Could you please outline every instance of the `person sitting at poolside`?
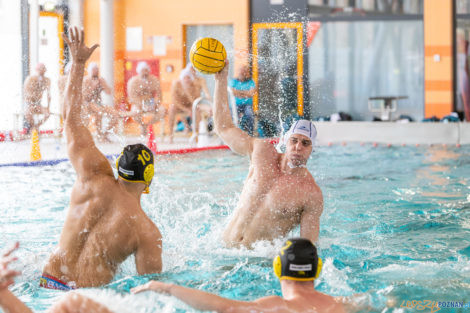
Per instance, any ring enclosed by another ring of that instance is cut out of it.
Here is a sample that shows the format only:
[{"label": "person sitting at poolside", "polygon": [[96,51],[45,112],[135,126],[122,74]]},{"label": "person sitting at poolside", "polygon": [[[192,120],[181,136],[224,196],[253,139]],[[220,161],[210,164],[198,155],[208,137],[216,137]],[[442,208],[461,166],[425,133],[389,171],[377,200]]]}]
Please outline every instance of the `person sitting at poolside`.
[{"label": "person sitting at poolside", "polygon": [[164,118],[166,111],[162,104],[162,95],[160,83],[157,77],[151,74],[149,65],[146,62],[142,61],[137,64],[136,70],[138,74],[130,79],[127,85],[127,89],[131,105],[132,117],[140,126],[141,130],[141,135],[145,136],[147,133],[148,126],[151,125]]},{"label": "person sitting at poolside", "polygon": [[280,280],[282,293],[282,297],[276,296],[263,297],[253,301],[238,301],[225,298],[199,290],[161,282],[153,281],[141,286],[132,289],[133,294],[149,290],[172,295],[194,308],[203,311],[228,312],[246,312],[253,313],[262,312],[279,313],[286,312],[290,313],[301,312],[325,312],[336,313],[345,312],[344,298],[335,298],[315,290],[314,281],[320,274],[322,266],[322,260],[318,257],[316,248],[309,240],[301,238],[294,238],[287,241],[285,245],[274,259],[273,266],[275,274]]},{"label": "person sitting at poolside", "polygon": [[[0,307],[4,312],[11,313],[32,313],[32,311],[7,288],[12,285],[13,285],[15,277],[20,275],[21,273],[17,271],[9,269],[8,265],[13,262],[18,258],[10,256],[19,246],[17,242],[14,247],[4,254],[0,259]],[[78,293],[69,293],[47,311],[49,313],[113,313],[103,305]]]},{"label": "person sitting at poolside", "polygon": [[[186,125],[186,130],[190,129],[189,121],[193,118],[192,113],[192,107],[195,100],[201,97],[201,93],[203,93],[207,100],[212,101],[205,79],[202,77],[197,75],[196,71],[189,62],[181,72],[178,79],[172,82],[171,93],[172,104],[170,105],[169,114],[170,143],[173,143],[173,135],[174,131],[176,114],[181,113],[184,115],[183,120]],[[197,141],[197,135],[199,131],[199,122],[202,111],[209,115],[213,115],[210,109],[210,106],[204,105],[198,105],[196,109],[196,114],[195,121],[192,121],[194,127],[193,132]]]},{"label": "person sitting at poolside", "polygon": [[313,145],[316,135],[316,129],[312,122],[305,120],[298,120],[285,135],[286,153],[278,153],[274,146],[268,140],[256,139],[234,126],[228,106],[227,86],[228,61],[225,68],[215,75],[215,88],[214,119],[215,131],[233,152],[250,156],[250,169],[241,194],[238,206],[231,221],[225,231],[223,237],[227,246],[237,247],[241,246],[250,247],[257,240],[270,240],[285,235],[299,223],[301,236],[315,242],[319,236],[320,217],[323,210],[323,194],[305,165],[313,149]]},{"label": "person sitting at poolside", "polygon": [[66,96],[64,109],[65,129],[69,158],[78,176],[71,193],[70,207],[68,211],[57,249],[53,252],[43,270],[43,275],[40,281],[41,287],[67,290],[77,287],[89,287],[102,285],[111,281],[118,267],[129,255],[134,254],[137,271],[140,275],[160,272],[162,268],[161,254],[162,250],[162,239],[159,230],[142,209],[140,202],[142,193],[147,192],[154,173],[153,154],[146,146],[139,144],[126,146],[117,161],[118,179],[114,177],[113,171],[106,157],[98,150],[88,129],[82,121],[81,112],[83,104],[82,97],[82,83],[85,63],[97,46],[87,47],[84,43],[84,33],[76,28],[70,30],[71,40],[63,36],[72,56],[72,66],[66,90]]}]

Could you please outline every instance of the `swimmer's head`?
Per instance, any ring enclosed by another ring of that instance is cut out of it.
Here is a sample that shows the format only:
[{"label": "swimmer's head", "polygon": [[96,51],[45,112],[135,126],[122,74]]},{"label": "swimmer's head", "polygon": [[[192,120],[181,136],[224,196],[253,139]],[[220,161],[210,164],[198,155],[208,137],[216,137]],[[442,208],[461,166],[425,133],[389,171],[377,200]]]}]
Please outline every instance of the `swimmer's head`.
[{"label": "swimmer's head", "polygon": [[150,68],[146,61],[142,61],[138,63],[136,69],[137,74],[144,76],[146,76],[150,74]]},{"label": "swimmer's head", "polygon": [[281,280],[306,281],[312,281],[318,278],[322,268],[322,260],[318,256],[316,247],[312,244],[310,240],[302,238],[292,238],[287,241],[273,261],[273,267],[275,275]]},{"label": "swimmer's head", "polygon": [[183,81],[191,81],[195,79],[197,74],[196,71],[190,62],[186,65],[186,66],[181,72],[179,78]]},{"label": "swimmer's head", "polygon": [[303,167],[305,166],[310,155],[313,150],[313,146],[317,133],[316,129],[314,125],[311,121],[305,120],[299,120],[294,122],[290,129],[284,136],[282,140],[286,147],[286,155],[288,163],[290,167]]},{"label": "swimmer's head", "polygon": [[152,151],[149,148],[142,144],[136,144],[132,145],[129,145],[124,148],[121,154],[116,161],[116,167],[119,177],[125,181],[137,183],[142,183],[146,185],[144,193],[149,193],[149,187],[152,181],[154,174],[154,159]]},{"label": "swimmer's head", "polygon": [[44,64],[42,63],[38,63],[35,68],[37,73],[39,74],[37,75],[43,76],[46,72],[47,70]]},{"label": "swimmer's head", "polygon": [[89,75],[93,77],[98,77],[99,75],[99,68],[97,63],[95,62],[90,62],[87,68],[88,75]]}]

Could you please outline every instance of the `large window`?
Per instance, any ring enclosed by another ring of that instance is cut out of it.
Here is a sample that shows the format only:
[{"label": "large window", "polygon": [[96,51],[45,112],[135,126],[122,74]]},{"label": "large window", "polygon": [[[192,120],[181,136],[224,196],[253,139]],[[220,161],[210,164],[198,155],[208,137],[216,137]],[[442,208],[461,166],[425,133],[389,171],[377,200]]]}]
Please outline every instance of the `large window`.
[{"label": "large window", "polygon": [[[332,15],[338,15],[345,14],[349,15],[353,14],[357,14],[361,15],[366,14],[368,15],[375,14],[381,15],[386,14],[400,15],[409,14],[423,14],[423,0],[309,0],[309,9],[310,15],[323,15],[327,14]],[[458,0],[465,2],[469,0]]]},{"label": "large window", "polygon": [[424,80],[423,25],[421,20],[403,20],[401,21],[371,21],[351,22],[343,21],[317,22],[313,28],[317,30],[309,46],[309,78],[311,111],[314,117],[325,116],[342,111],[348,113],[356,120],[372,120],[376,114],[369,112],[368,104],[369,98],[380,96],[402,96],[407,98],[398,102],[398,108],[392,117],[396,118],[401,114],[410,116],[417,120],[422,119],[424,112]]}]

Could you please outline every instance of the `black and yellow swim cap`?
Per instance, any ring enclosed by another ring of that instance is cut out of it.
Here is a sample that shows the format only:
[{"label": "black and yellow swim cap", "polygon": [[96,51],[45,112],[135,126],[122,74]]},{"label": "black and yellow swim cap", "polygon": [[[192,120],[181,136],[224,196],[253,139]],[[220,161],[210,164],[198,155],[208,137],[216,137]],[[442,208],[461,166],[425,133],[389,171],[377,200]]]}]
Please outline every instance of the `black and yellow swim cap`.
[{"label": "black and yellow swim cap", "polygon": [[148,188],[154,175],[154,159],[153,154],[149,148],[142,144],[127,145],[116,161],[116,169],[118,170],[118,174],[123,180],[131,182],[140,182],[145,184],[148,186],[143,193],[147,193],[149,192]]},{"label": "black and yellow swim cap", "polygon": [[322,260],[318,256],[316,247],[312,244],[310,240],[302,238],[293,238],[288,240],[287,240],[285,245],[274,259],[273,264],[274,271],[276,275],[280,280],[284,279],[298,281],[312,281],[319,277],[322,266]]}]

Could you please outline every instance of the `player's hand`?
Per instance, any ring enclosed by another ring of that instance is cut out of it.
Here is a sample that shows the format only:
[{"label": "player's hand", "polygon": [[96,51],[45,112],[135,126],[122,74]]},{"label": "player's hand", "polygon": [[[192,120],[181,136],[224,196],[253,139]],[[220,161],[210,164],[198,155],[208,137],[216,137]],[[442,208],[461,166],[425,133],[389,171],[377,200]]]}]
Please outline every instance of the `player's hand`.
[{"label": "player's hand", "polygon": [[69,28],[69,33],[70,39],[63,33],[63,38],[70,50],[71,55],[74,62],[79,63],[85,63],[89,58],[93,52],[99,45],[95,44],[91,48],[86,46],[84,42],[84,30],[79,31],[77,27]]},{"label": "player's hand", "polygon": [[15,257],[9,255],[14,252],[19,247],[19,243],[17,241],[14,246],[9,250],[5,253],[4,253],[0,259],[0,291],[7,288],[14,283],[14,278],[22,273],[9,269],[8,268],[9,263],[16,261],[18,259]]},{"label": "player's hand", "polygon": [[170,293],[170,289],[172,285],[170,284],[165,283],[156,281],[151,281],[145,284],[131,289],[131,292],[135,294],[138,293],[145,291],[150,291],[148,290],[154,291],[160,293],[164,293],[168,294]]},{"label": "player's hand", "polygon": [[225,65],[223,69],[219,72],[215,73],[215,78],[216,80],[227,79],[229,67],[229,61],[227,58],[225,61]]}]

